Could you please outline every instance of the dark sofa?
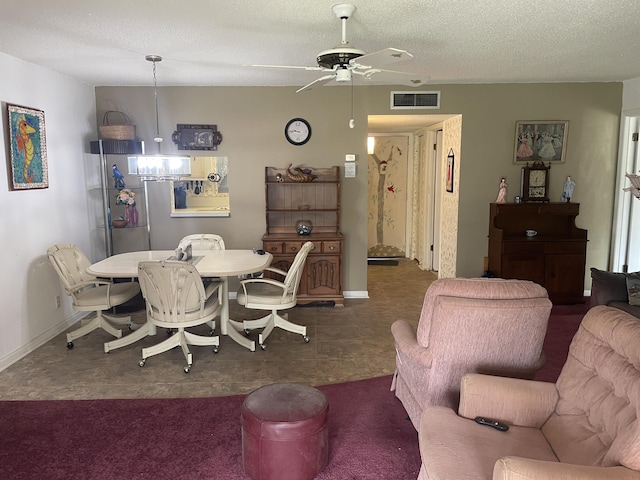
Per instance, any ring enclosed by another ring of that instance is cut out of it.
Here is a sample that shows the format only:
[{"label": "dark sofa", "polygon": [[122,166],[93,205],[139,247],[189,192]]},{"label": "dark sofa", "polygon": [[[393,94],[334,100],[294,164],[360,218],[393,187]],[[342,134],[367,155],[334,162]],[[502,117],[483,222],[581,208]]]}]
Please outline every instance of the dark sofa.
[{"label": "dark sofa", "polygon": [[595,268],[590,268],[592,281],[590,305],[592,307],[598,305],[606,305],[614,307],[629,313],[640,319],[640,305],[630,305],[627,284],[627,277],[631,275],[637,276],[639,272],[631,273],[618,273],[599,270]]}]

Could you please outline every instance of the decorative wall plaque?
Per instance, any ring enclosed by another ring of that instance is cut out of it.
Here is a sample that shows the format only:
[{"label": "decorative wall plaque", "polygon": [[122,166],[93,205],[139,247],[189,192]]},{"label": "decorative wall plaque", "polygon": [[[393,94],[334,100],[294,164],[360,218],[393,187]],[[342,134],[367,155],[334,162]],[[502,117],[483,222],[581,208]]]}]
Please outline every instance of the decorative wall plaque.
[{"label": "decorative wall plaque", "polygon": [[178,150],[216,150],[222,139],[221,133],[217,131],[217,125],[203,125],[177,124],[177,129],[172,135],[172,141],[178,146]]}]

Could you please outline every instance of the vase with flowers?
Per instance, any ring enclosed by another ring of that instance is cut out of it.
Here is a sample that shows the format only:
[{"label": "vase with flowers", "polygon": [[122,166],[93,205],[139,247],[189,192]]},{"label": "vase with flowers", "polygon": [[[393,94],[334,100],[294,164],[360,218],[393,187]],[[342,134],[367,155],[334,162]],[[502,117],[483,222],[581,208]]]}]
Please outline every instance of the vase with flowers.
[{"label": "vase with flowers", "polygon": [[125,220],[127,225],[137,226],[138,222],[138,212],[136,208],[135,197],[135,192],[129,189],[121,189],[116,197],[116,205],[125,205]]}]

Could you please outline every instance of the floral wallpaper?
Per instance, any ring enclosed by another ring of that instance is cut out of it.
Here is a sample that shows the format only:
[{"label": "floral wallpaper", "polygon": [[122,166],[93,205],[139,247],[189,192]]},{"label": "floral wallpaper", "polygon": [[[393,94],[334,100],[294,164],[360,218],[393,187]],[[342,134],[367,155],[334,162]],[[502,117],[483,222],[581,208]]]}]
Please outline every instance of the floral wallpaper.
[{"label": "floral wallpaper", "polygon": [[452,278],[456,276],[457,262],[458,227],[459,185],[459,174],[462,163],[461,149],[462,115],[445,120],[443,127],[443,150],[448,153],[452,148],[455,158],[453,176],[453,192],[447,192],[445,187],[446,177],[446,168],[442,169],[443,174],[441,179],[443,196],[441,206],[440,251],[439,278]]}]

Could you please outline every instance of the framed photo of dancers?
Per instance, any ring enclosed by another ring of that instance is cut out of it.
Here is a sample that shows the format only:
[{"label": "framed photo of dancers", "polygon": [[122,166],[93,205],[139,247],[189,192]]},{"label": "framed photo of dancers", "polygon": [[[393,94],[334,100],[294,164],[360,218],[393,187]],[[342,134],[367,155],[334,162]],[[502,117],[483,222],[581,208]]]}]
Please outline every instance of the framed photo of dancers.
[{"label": "framed photo of dancers", "polygon": [[10,188],[14,190],[37,189],[48,188],[48,171],[44,111],[15,105],[7,104],[10,151],[9,160],[10,160],[11,178]]},{"label": "framed photo of dancers", "polygon": [[516,125],[514,155],[513,163],[518,164],[540,161],[554,163],[564,163],[566,158],[566,150],[569,121],[517,121]]}]

